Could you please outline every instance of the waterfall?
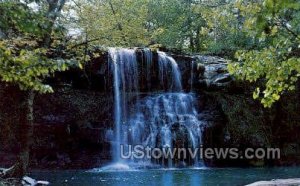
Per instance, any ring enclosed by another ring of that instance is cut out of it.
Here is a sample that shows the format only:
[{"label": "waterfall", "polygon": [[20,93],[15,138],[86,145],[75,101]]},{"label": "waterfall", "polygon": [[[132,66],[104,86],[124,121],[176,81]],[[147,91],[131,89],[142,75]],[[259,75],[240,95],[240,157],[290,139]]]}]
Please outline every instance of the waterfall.
[{"label": "waterfall", "polygon": [[[120,148],[121,144],[126,146],[133,145],[141,145],[152,148],[163,148],[190,147],[194,149],[198,147],[201,143],[201,121],[198,120],[198,116],[194,94],[190,93],[185,93],[182,88],[181,75],[178,65],[174,59],[163,52],[157,52],[158,56],[157,65],[154,65],[154,57],[150,49],[143,49],[143,57],[147,74],[143,74],[146,80],[148,90],[147,94],[139,95],[139,67],[135,50],[131,49],[119,49],[111,48],[109,51],[109,61],[114,82],[114,140],[112,141],[113,159],[115,163],[123,162],[120,158]],[[156,67],[160,87],[163,92],[150,92],[152,79],[151,70]],[[173,167],[173,160],[169,158],[167,166]],[[153,160],[150,159],[142,161],[150,163]]]},{"label": "waterfall", "polygon": [[[155,148],[173,148],[174,140],[181,137],[175,135],[180,135],[187,134],[187,138],[181,140],[186,141],[192,149],[198,148],[201,143],[201,121],[197,119],[198,114],[195,108],[195,99],[193,94],[181,93],[163,93],[161,94],[156,94],[148,96],[138,101],[139,108],[131,117],[129,121],[130,140],[130,144],[135,145],[141,144],[148,147]],[[174,130],[181,130],[184,132],[182,133]]]},{"label": "waterfall", "polygon": [[136,55],[134,50],[130,49],[123,49],[109,48],[109,62],[112,67],[113,76],[114,82],[114,116],[115,122],[114,120],[115,126],[114,131],[115,139],[113,145],[113,158],[115,162],[120,162],[120,147],[122,140],[121,131],[122,133],[122,125],[126,121],[127,113],[126,115],[128,100],[128,93],[138,93],[138,69]]},{"label": "waterfall", "polygon": [[[171,78],[171,84],[168,88],[167,91],[181,91],[182,89],[181,78],[181,74],[179,70],[178,66],[175,60],[171,57],[166,55],[166,53],[162,52],[158,52],[159,73],[159,79],[161,84],[163,88],[165,88],[164,85],[165,82],[169,82],[169,79],[167,78]],[[171,69],[171,72],[170,77],[166,76]]]},{"label": "waterfall", "polygon": [[120,145],[120,133],[121,111],[120,92],[119,88],[120,88],[119,76],[118,75],[119,72],[118,57],[116,52],[115,49],[110,49],[109,53],[111,54],[111,58],[113,66],[114,85],[114,104],[115,111],[114,109],[115,129],[115,137],[116,135],[114,151],[115,152],[113,156],[115,161],[119,161],[119,155],[118,157],[119,151],[118,145],[119,147]]},{"label": "waterfall", "polygon": [[152,51],[150,49],[146,48],[143,51],[144,56],[145,54],[146,68],[146,74],[147,86],[148,92],[151,88],[151,74],[152,68],[151,70],[153,58]]}]

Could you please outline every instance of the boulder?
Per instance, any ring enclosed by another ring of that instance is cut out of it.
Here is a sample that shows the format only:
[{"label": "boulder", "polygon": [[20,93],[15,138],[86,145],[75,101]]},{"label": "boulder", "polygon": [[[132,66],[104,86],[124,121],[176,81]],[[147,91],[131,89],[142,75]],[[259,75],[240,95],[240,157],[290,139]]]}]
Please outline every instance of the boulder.
[{"label": "boulder", "polygon": [[228,64],[225,59],[217,57],[196,55],[195,57],[197,65],[197,70],[196,74],[198,75],[198,81],[197,83],[200,88],[205,88],[209,90],[218,90],[223,89],[227,87],[232,83],[233,79],[228,72],[227,67]]},{"label": "boulder", "polygon": [[43,186],[51,184],[47,181],[38,181],[30,177],[26,176],[25,175],[22,179],[22,182],[21,182],[23,186]]},{"label": "boulder", "polygon": [[276,186],[278,185],[283,186],[300,185],[300,178],[296,178],[294,179],[279,179],[268,181],[259,181],[245,186]]}]

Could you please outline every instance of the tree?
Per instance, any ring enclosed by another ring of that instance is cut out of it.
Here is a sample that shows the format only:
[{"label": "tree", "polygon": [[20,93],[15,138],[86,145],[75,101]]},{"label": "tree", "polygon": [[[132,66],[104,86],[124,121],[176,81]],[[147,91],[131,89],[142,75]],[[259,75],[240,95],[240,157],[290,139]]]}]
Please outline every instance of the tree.
[{"label": "tree", "polygon": [[[28,167],[30,143],[32,133],[33,121],[33,109],[34,97],[36,93],[50,93],[54,91],[51,86],[44,83],[44,79],[52,75],[57,71],[63,71],[72,65],[78,65],[78,63],[70,58],[65,60],[60,56],[51,55],[54,31],[57,28],[56,21],[66,1],[62,0],[34,1],[10,1],[2,0],[0,3],[0,8],[2,15],[0,19],[0,29],[3,34],[3,38],[0,38],[0,75],[1,81],[17,87],[22,91],[22,102],[20,105],[22,113],[20,116],[19,128],[22,129],[18,135],[19,141],[21,147],[16,164],[5,171],[3,176],[8,177],[21,177],[25,175]],[[33,2],[37,3],[39,8],[31,8],[29,4]]]},{"label": "tree", "polygon": [[194,1],[190,0],[181,0],[165,1],[154,0],[149,2],[149,8],[148,21],[151,26],[150,26],[152,38],[155,43],[161,44],[166,47],[184,50],[191,51],[195,52],[200,50],[200,33],[201,27],[205,24],[202,15],[201,11],[199,11],[199,7]]},{"label": "tree", "polygon": [[105,46],[121,46],[125,47],[140,46],[146,46],[150,40],[150,36],[147,31],[146,26],[147,4],[148,0],[105,0],[101,1],[93,0],[89,1],[83,0],[74,0],[73,3],[68,6],[69,9],[75,10],[75,14],[73,15],[73,19],[76,20],[76,25],[72,25],[78,30],[80,30],[80,35],[83,40],[94,41],[93,43]]},{"label": "tree", "polygon": [[106,46],[116,46],[131,47],[136,46],[140,47],[147,46],[154,44],[159,44],[171,48],[185,49],[187,50],[194,51],[199,50],[200,42],[199,37],[201,25],[203,25],[203,19],[201,19],[201,14],[197,9],[198,6],[191,0],[175,0],[171,1],[161,0],[127,0],[123,1],[119,0],[88,1],[84,0],[73,0],[74,3],[69,6],[69,8],[75,10],[76,13],[73,17],[77,24],[72,26],[80,30],[80,35],[83,40],[91,41],[95,41],[94,43]]},{"label": "tree", "polygon": [[288,91],[295,90],[295,83],[297,82],[300,75],[300,54],[299,50],[300,46],[300,2],[297,0],[262,0],[264,1],[259,1],[244,3],[240,0],[237,7],[241,10],[242,15],[245,17],[244,28],[248,30],[248,34],[253,38],[257,38],[259,46],[252,50],[241,50],[236,52],[237,63],[233,63],[229,65],[229,71],[239,79],[254,82],[261,81],[265,82],[262,87],[257,87],[252,97],[256,99],[261,99],[262,104],[266,107],[271,107],[274,102],[280,99],[281,95]]}]

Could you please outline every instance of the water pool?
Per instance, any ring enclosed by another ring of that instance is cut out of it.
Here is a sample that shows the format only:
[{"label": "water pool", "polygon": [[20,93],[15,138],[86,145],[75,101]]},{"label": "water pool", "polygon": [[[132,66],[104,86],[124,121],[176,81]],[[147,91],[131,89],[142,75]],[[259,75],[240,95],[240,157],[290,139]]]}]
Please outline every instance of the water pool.
[{"label": "water pool", "polygon": [[224,185],[243,185],[262,180],[283,179],[300,177],[300,167],[282,167],[280,168],[247,168],[243,169],[239,168],[219,168],[189,169],[165,169],[149,170],[127,171],[86,171],[82,170],[66,171],[34,171],[30,174],[33,178],[41,180],[46,180],[50,181],[51,185],[61,185],[84,186],[103,185],[128,186],[137,185],[145,186],[152,185],[164,185],[168,186],[173,185],[189,185],[196,186],[203,185],[207,186]]}]

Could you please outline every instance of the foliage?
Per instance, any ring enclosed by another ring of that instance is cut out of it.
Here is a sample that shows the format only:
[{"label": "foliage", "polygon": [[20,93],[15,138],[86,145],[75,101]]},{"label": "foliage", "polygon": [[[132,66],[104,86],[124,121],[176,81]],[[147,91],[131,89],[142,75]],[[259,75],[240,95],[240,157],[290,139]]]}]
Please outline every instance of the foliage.
[{"label": "foliage", "polygon": [[81,32],[81,37],[85,40],[95,40],[94,44],[95,43],[104,46],[132,46],[145,45],[150,39],[145,26],[145,23],[147,11],[146,12],[147,1],[143,0],[105,0],[101,1],[93,0],[89,1],[83,0],[76,0],[74,4],[70,4],[67,8],[69,10],[75,10],[76,14],[68,18],[75,20],[76,24],[70,26],[74,29]]},{"label": "foliage", "polygon": [[200,24],[202,24],[201,19],[201,15],[196,10],[196,8],[193,3],[189,0],[185,1],[183,0],[165,1],[161,1],[155,0],[149,3],[149,11],[148,18],[149,22],[151,31],[152,38],[155,42],[163,45],[170,48],[185,49],[189,48],[194,51],[195,45],[195,36],[199,34]]},{"label": "foliage", "polygon": [[88,45],[92,43],[104,46],[121,46],[126,47],[155,45],[195,52],[204,52],[215,54],[228,55],[232,58],[234,53],[238,62],[229,65],[230,72],[240,79],[255,82],[259,80],[265,80],[264,86],[258,87],[254,93],[253,97],[261,100],[266,107],[270,107],[285,91],[295,89],[295,83],[298,78],[298,59],[297,53],[299,42],[299,0],[257,0],[253,1],[247,0],[236,0],[232,1],[222,0],[201,1],[193,0],[106,0],[101,1],[91,0],[74,0],[64,8],[64,14],[69,16],[61,20],[64,26],[77,32],[77,40],[87,44],[76,51],[79,60],[85,61],[90,60],[86,53]]},{"label": "foliage", "polygon": [[[21,90],[33,90],[42,93],[54,92],[50,85],[44,84],[44,79],[52,75],[57,71],[64,71],[73,65],[80,65],[77,61],[69,57],[64,59],[58,56],[52,56],[48,53],[51,51],[51,47],[58,48],[61,44],[60,40],[65,40],[63,39],[53,39],[54,42],[50,43],[50,45],[46,46],[43,38],[47,32],[56,33],[51,31],[53,29],[47,27],[51,21],[47,11],[47,3],[43,1],[34,1],[39,5],[39,9],[34,9],[29,6],[33,1],[0,1],[0,9],[2,13],[0,20],[0,30],[4,36],[0,40],[0,77],[2,81],[13,84],[18,85]],[[48,4],[49,10],[50,12],[50,4]],[[56,26],[54,30],[60,26]],[[54,38],[58,36],[52,35]],[[61,37],[65,37],[63,34]]]},{"label": "foliage", "polygon": [[[70,61],[89,61],[89,56],[86,51],[91,43],[104,46],[121,46],[125,47],[142,46],[161,46],[194,52],[202,52],[232,56],[235,52],[238,62],[229,64],[229,71],[240,79],[255,82],[259,80],[265,81],[264,86],[257,88],[253,97],[261,100],[266,107],[270,107],[285,91],[295,89],[295,83],[298,79],[299,69],[299,63],[300,2],[296,0],[236,0],[232,1],[224,0],[212,0],[208,1],[190,0],[104,0],[100,1],[92,0],[74,0],[70,1],[60,0],[55,1],[29,0],[24,1],[16,0],[12,1],[0,0],[0,10],[2,14],[0,18],[0,38],[2,34],[2,44],[1,51],[3,56],[2,61],[19,61],[24,60],[24,69],[37,67],[28,63],[36,63],[43,72],[31,74],[29,79],[28,74],[24,73],[17,78],[6,75],[3,79],[21,83],[20,87],[38,89],[26,83],[19,81],[20,77],[26,77],[28,81],[32,81],[40,87],[43,83],[43,79],[57,70],[65,70],[67,65],[72,65]],[[34,47],[15,49],[19,43],[14,46],[9,45],[8,40],[16,40],[17,37],[20,41],[33,40],[37,43]],[[2,70],[15,76],[14,72],[2,66]],[[49,56],[49,49],[57,55]],[[32,2],[36,4],[36,8],[31,7]],[[72,29],[75,35],[70,37]],[[23,62],[18,68],[22,69]]]},{"label": "foliage", "polygon": [[19,2],[11,1],[5,1],[1,2],[0,0],[0,10],[1,14],[0,21],[0,31],[2,31],[4,35],[5,33],[6,38],[11,37],[15,37],[21,34],[28,35],[33,35],[37,37],[39,37],[43,34],[42,25],[44,24],[45,20],[42,15],[38,12],[35,12],[30,9],[26,4],[23,4]]},{"label": "foliage", "polygon": [[176,48],[180,49],[185,48],[193,48],[195,44],[191,44],[190,42],[196,42],[189,40],[195,38],[200,29],[199,24],[202,23],[200,14],[196,11],[196,7],[194,6],[192,1],[178,0],[169,1],[163,0],[109,0],[97,1],[75,0],[73,5],[68,6],[70,10],[75,10],[76,14],[73,18],[79,24],[71,25],[81,32],[80,36],[86,40],[95,40],[94,43],[106,46],[121,46],[125,47],[140,46],[146,46],[156,44],[160,44],[170,48]]},{"label": "foliage", "polygon": [[239,5],[245,16],[250,14],[244,22],[244,27],[250,31],[247,33],[253,37],[257,37],[262,48],[258,48],[254,50],[241,50],[236,53],[237,63],[232,63],[229,67],[230,72],[240,79],[255,82],[262,79],[266,82],[263,87],[258,87],[253,94],[253,98],[257,99],[260,98],[265,107],[271,107],[274,102],[280,99],[280,96],[286,91],[295,90],[295,85],[300,75],[299,41],[300,21],[300,2],[296,0],[282,0],[278,1],[270,0],[265,0],[262,2],[248,3],[247,5],[243,5],[240,1]]},{"label": "foliage", "polygon": [[94,43],[106,46],[120,46],[127,47],[140,46],[142,47],[156,44],[171,48],[195,52],[199,52],[208,51],[214,53],[220,53],[224,50],[232,51],[242,47],[249,48],[254,45],[253,41],[250,37],[246,36],[245,31],[240,31],[241,17],[237,16],[238,12],[235,12],[235,1],[217,0],[204,1],[192,0],[174,0],[170,1],[164,0],[127,0],[123,1],[119,0],[105,0],[101,1],[91,0],[73,0],[74,3],[70,3],[67,9],[71,12],[67,25],[78,31],[82,40],[95,41]]},{"label": "foliage", "polygon": [[15,47],[10,47],[6,44],[4,42],[0,42],[0,76],[3,81],[8,83],[17,84],[21,90],[33,90],[42,93],[50,93],[54,91],[50,86],[43,83],[43,79],[54,73],[56,71],[65,71],[71,65],[71,61],[63,60],[62,59],[56,60],[51,59],[47,58],[45,49],[40,48],[32,50],[21,49],[20,51],[16,51]]}]

